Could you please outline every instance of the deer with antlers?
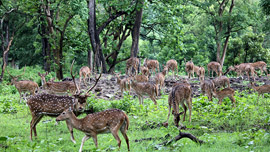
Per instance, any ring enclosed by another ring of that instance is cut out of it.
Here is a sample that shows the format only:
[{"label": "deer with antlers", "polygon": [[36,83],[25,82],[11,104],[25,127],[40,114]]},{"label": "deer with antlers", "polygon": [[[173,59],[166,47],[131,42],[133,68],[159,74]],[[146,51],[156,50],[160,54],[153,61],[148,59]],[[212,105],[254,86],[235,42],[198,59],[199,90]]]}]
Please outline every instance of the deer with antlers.
[{"label": "deer with antlers", "polygon": [[257,105],[259,101],[259,97],[262,95],[264,98],[264,93],[270,93],[270,85],[266,84],[265,84],[261,86],[254,86],[256,85],[252,82],[250,82],[251,86],[251,88],[257,92],[258,92]]},{"label": "deer with antlers", "polygon": [[81,84],[81,80],[83,76],[84,85],[86,85],[86,81],[85,83],[86,78],[88,78],[88,82],[90,82],[91,70],[88,66],[84,66],[80,68],[79,75],[79,84]]},{"label": "deer with antlers", "polygon": [[265,74],[268,75],[267,68],[267,64],[263,61],[259,61],[257,62],[252,63],[250,64],[254,67],[255,71],[256,69],[260,69],[261,73],[260,77],[261,75],[262,77],[263,72],[267,73]]},{"label": "deer with antlers", "polygon": [[143,95],[148,95],[152,101],[153,101],[155,105],[157,105],[156,98],[158,95],[158,88],[156,84],[151,82],[137,82],[133,76],[131,79],[131,87],[134,89],[136,94],[138,95],[140,105],[141,104],[143,104]]},{"label": "deer with antlers", "polygon": [[129,93],[131,89],[130,78],[125,78],[121,79],[119,76],[119,74],[114,73],[116,76],[117,80],[117,84],[118,84],[121,91],[121,94],[123,94],[123,91],[128,91]]},{"label": "deer with antlers", "polygon": [[185,70],[188,74],[188,78],[192,77],[191,76],[191,73],[194,78],[194,63],[192,62],[192,58],[190,61],[186,62],[186,60],[184,57],[185,65]]},{"label": "deer with antlers", "polygon": [[56,121],[61,121],[65,120],[67,122],[73,127],[85,133],[85,136],[83,137],[79,152],[81,152],[85,141],[92,137],[97,148],[98,148],[98,144],[97,137],[98,134],[109,133],[110,131],[116,140],[117,140],[119,148],[120,150],[121,143],[121,139],[119,138],[118,131],[120,130],[122,134],[125,139],[127,145],[128,151],[130,150],[129,145],[129,141],[128,137],[126,133],[128,129],[129,125],[129,119],[127,115],[121,110],[117,109],[110,109],[100,112],[89,114],[85,117],[81,119],[78,119],[71,108],[67,109],[59,115],[56,119]]},{"label": "deer with antlers", "polygon": [[163,65],[164,67],[163,71],[156,74],[155,77],[155,81],[156,85],[160,86],[159,87],[159,89],[160,91],[162,87],[163,88],[165,86],[164,81],[165,81],[165,77],[168,71],[168,67]]},{"label": "deer with antlers", "polygon": [[16,76],[11,75],[8,70],[7,68],[7,71],[9,75],[10,75],[12,79],[11,80],[11,84],[14,84],[20,95],[20,101],[18,102],[22,102],[21,101],[22,92],[30,92],[31,95],[35,95],[35,92],[38,91],[39,91],[39,87],[37,83],[33,81],[27,80],[23,80],[17,81],[20,76],[24,75],[25,71],[25,67],[24,66],[24,70],[23,74]]},{"label": "deer with antlers", "polygon": [[[67,110],[70,106],[76,115],[79,115],[84,109],[86,105],[87,98],[90,96],[89,93],[97,84],[101,76],[101,73],[98,78],[96,78],[95,84],[84,94],[81,92],[76,83],[75,78],[72,73],[72,69],[74,62],[73,62],[71,66],[71,73],[74,85],[76,86],[76,92],[71,96],[63,96],[43,93],[32,96],[27,100],[27,104],[30,110],[32,117],[32,119],[30,123],[30,138],[32,142],[32,133],[34,130],[34,134],[37,138],[36,125],[39,123],[43,116],[58,117],[66,108]],[[72,142],[76,143],[73,134],[73,127],[67,120],[66,122],[67,126],[70,132]]]},{"label": "deer with antlers", "polygon": [[[167,108],[169,109],[168,116],[166,122],[167,125],[170,116],[171,108],[173,108],[172,113],[174,116],[174,122],[175,126],[179,127],[180,115],[184,113],[183,121],[185,121],[185,120],[187,108],[188,105],[189,113],[189,122],[191,122],[192,103],[192,98],[191,96],[192,92],[190,84],[186,83],[181,83],[183,84],[179,84],[173,87],[171,93],[169,94],[168,103],[169,107]],[[185,111],[180,113],[179,111],[179,107],[180,103],[184,110]]]},{"label": "deer with antlers", "polygon": [[139,63],[140,65],[140,60],[139,59],[135,57],[132,57],[128,59],[126,63],[126,75],[131,75],[132,73],[132,69],[135,69],[135,75],[137,75],[139,66],[140,66]]},{"label": "deer with antlers", "polygon": [[172,70],[173,77],[174,76],[175,76],[174,72],[176,71],[177,74],[178,72],[178,70],[177,61],[173,59],[171,59],[167,61],[166,66],[167,68],[168,66],[168,71],[171,70]]},{"label": "deer with antlers", "polygon": [[206,94],[208,98],[209,101],[213,101],[212,99],[213,95],[213,91],[214,92],[216,91],[215,86],[213,82],[214,81],[209,80],[208,80],[201,81],[201,85],[200,83],[202,94],[204,95]]},{"label": "deer with antlers", "polygon": [[152,72],[150,72],[152,76],[154,72],[157,73],[159,72],[159,62],[156,60],[150,60],[146,58],[145,59],[143,63],[143,66],[147,67],[149,70],[150,71]]},{"label": "deer with antlers", "polygon": [[207,67],[208,71],[208,74],[210,78],[210,73],[212,70],[212,78],[213,76],[214,71],[215,72],[217,76],[221,76],[222,74],[222,68],[220,64],[220,63],[212,61],[213,62],[208,63]]},{"label": "deer with antlers", "polygon": [[219,100],[218,104],[219,103],[220,105],[225,97],[230,97],[228,98],[232,101],[232,105],[235,106],[234,90],[235,89],[229,88],[225,88],[219,91],[214,91],[213,93],[214,97],[218,98]]}]

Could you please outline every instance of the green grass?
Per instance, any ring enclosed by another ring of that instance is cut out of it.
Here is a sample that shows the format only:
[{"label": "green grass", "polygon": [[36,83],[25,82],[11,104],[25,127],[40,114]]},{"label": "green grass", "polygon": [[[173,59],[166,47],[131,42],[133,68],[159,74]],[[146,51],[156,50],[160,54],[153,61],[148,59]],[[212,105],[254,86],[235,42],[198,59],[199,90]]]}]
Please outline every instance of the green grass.
[{"label": "green grass", "polygon": [[[232,108],[230,99],[225,99],[221,105],[217,104],[217,99],[210,103],[204,95],[197,98],[193,98],[192,123],[185,121],[183,124],[188,128],[181,131],[191,133],[207,143],[200,145],[195,143],[188,139],[182,139],[167,146],[159,146],[158,144],[177,136],[179,132],[173,124],[173,116],[171,115],[168,128],[155,126],[157,124],[165,122],[168,113],[167,102],[168,95],[163,96],[158,101],[158,108],[156,108],[151,100],[145,99],[143,106],[139,105],[139,101],[127,95],[121,100],[105,101],[107,100],[97,100],[94,96],[89,98],[87,107],[92,108],[96,111],[101,111],[110,108],[117,108],[125,110],[128,114],[130,121],[130,126],[127,133],[130,140],[130,149],[135,152],[140,151],[198,151],[202,152],[217,151],[242,151],[270,151],[270,136],[269,132],[270,128],[270,98],[266,95],[264,99],[260,98],[259,106],[256,102],[257,94],[236,93],[236,107]],[[0,151],[78,151],[84,134],[78,130],[74,130],[74,135],[77,143],[73,144],[70,139],[70,135],[65,122],[61,122],[59,125],[55,125],[55,118],[44,117],[38,125],[37,130],[38,138],[30,141],[30,126],[31,117],[29,109],[25,103],[18,103],[19,95],[13,87],[2,85],[0,88],[1,93],[0,100]],[[98,136],[98,143],[99,147],[97,150],[92,139],[85,142],[83,149],[90,151],[118,151],[117,142],[111,134],[102,134]],[[120,151],[127,151],[127,146],[120,132],[122,143]],[[152,138],[152,140],[143,140],[139,142],[134,141],[146,138]],[[164,139],[166,134],[170,134],[170,138]],[[85,115],[79,116],[84,117]]]}]

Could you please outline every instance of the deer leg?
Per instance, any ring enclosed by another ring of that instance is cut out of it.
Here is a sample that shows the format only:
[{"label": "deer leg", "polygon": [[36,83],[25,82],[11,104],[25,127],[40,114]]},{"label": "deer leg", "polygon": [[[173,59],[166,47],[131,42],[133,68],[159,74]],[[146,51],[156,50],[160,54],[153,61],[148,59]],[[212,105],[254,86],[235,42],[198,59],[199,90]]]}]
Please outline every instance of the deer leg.
[{"label": "deer leg", "polygon": [[228,97],[231,99],[229,100],[231,100],[234,107],[235,107],[235,99],[233,95],[232,95]]},{"label": "deer leg", "polygon": [[[127,145],[128,151],[130,151],[129,142],[128,135],[127,137],[126,130],[126,126],[121,125],[123,126],[120,128],[120,130],[122,134],[125,139]],[[124,125],[126,123],[125,121]]]},{"label": "deer leg", "polygon": [[83,137],[82,141],[79,152],[82,152],[82,147],[83,149],[84,142],[90,138],[87,134],[86,136]]},{"label": "deer leg", "polygon": [[118,134],[119,127],[117,125],[115,128],[111,130],[111,132],[115,139],[117,140],[119,149],[120,149],[121,143],[121,141]]},{"label": "deer leg", "polygon": [[219,102],[218,102],[221,106],[223,98],[219,98]]},{"label": "deer leg", "polygon": [[75,145],[76,143],[76,142],[74,138],[73,131],[73,127],[70,125],[72,124],[70,124],[66,121],[67,126],[69,131],[71,135],[71,140]]},{"label": "deer leg", "polygon": [[42,116],[42,115],[35,116],[37,115],[33,114],[32,115],[32,119],[30,125],[30,138],[32,142],[32,133],[34,130],[34,134],[35,138],[37,135],[36,131],[36,127],[37,123],[41,120]]},{"label": "deer leg", "polygon": [[170,116],[171,110],[171,105],[169,100],[169,104],[168,109],[169,110],[168,115],[166,122],[167,124]]},{"label": "deer leg", "polygon": [[157,104],[155,97],[156,96],[152,96],[150,97],[152,101],[153,101],[156,106]]},{"label": "deer leg", "polygon": [[184,114],[183,121],[185,121],[186,113],[187,108],[184,103],[185,102],[181,102],[181,104],[184,110]]},{"label": "deer leg", "polygon": [[192,98],[190,97],[187,101],[189,112],[189,122],[191,122],[191,118],[192,108]]}]

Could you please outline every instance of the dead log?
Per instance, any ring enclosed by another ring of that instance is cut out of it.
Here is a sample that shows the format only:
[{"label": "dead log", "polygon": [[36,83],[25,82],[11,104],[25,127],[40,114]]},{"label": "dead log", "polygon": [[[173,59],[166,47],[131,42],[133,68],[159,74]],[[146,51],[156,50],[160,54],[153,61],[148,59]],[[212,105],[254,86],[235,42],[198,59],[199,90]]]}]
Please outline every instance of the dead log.
[{"label": "dead log", "polygon": [[200,145],[205,142],[199,139],[193,135],[189,133],[186,133],[179,131],[179,134],[175,137],[169,141],[165,141],[157,145],[163,146],[167,146],[171,144],[173,142],[175,142],[183,138],[188,138],[193,141],[200,144]]}]

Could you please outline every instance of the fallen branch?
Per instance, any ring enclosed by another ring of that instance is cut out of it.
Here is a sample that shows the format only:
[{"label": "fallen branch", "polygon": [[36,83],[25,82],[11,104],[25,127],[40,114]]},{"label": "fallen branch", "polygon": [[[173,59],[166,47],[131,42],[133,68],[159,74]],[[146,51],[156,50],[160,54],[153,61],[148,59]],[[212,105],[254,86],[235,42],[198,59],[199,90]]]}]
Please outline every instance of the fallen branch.
[{"label": "fallen branch", "polygon": [[169,145],[173,142],[175,142],[183,138],[188,138],[193,141],[197,143],[200,143],[201,144],[205,142],[199,139],[193,135],[189,133],[186,133],[179,131],[179,135],[178,135],[169,141],[165,141],[157,145],[161,145],[165,146]]}]

